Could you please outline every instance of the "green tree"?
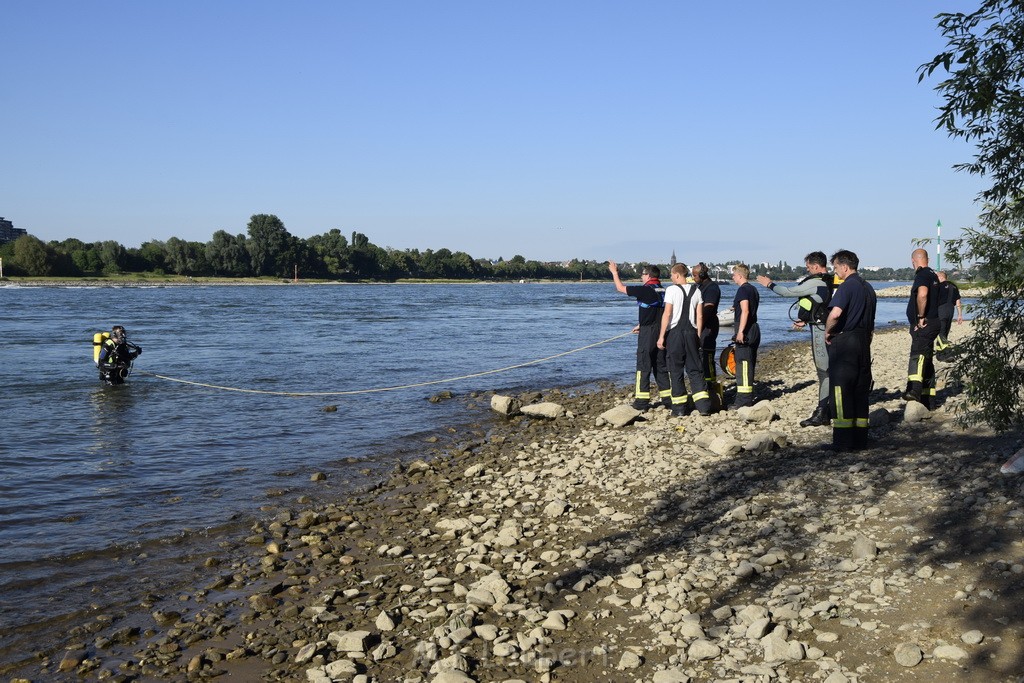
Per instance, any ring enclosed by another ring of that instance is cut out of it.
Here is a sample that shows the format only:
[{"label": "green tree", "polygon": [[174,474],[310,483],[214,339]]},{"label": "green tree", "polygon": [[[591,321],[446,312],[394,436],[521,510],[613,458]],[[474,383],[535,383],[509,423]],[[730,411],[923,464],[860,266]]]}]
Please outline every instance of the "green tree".
[{"label": "green tree", "polygon": [[233,235],[223,230],[218,230],[213,235],[210,241],[205,246],[205,259],[212,273],[216,275],[230,277],[240,277],[248,275],[251,271],[251,258],[247,247],[245,234]]},{"label": "green tree", "polygon": [[45,243],[31,235],[24,235],[14,240],[12,262],[20,271],[29,276],[46,276],[51,274],[52,268],[50,251]]},{"label": "green tree", "polygon": [[323,264],[324,274],[328,277],[340,278],[346,274],[348,269],[348,254],[349,248],[348,241],[339,228],[335,228],[322,235],[314,235],[306,241],[316,254],[319,260]]},{"label": "green tree", "polygon": [[124,246],[113,240],[107,240],[98,244],[98,251],[102,266],[102,271],[106,274],[117,274],[124,271],[128,263],[128,253]]},{"label": "green tree", "polygon": [[936,120],[938,129],[944,129],[949,136],[973,143],[977,149],[973,160],[954,166],[959,170],[988,179],[989,186],[978,194],[982,207],[978,227],[964,229],[962,239],[948,245],[947,257],[953,262],[975,261],[987,271],[992,287],[975,308],[974,333],[957,346],[952,375],[963,378],[968,404],[962,418],[967,421],[981,420],[1001,430],[1023,424],[1024,415],[1019,407],[1024,393],[1024,311],[1024,4],[1016,0],[983,0],[976,12],[938,14],[938,26],[947,43],[945,50],[919,68],[920,80],[939,70],[946,76],[934,87],[944,100]]},{"label": "green tree", "polygon": [[[257,214],[252,216],[247,227],[248,236],[247,247],[251,257],[252,269],[255,275],[278,275],[280,266],[278,262],[289,245],[290,236],[283,223],[276,215],[268,214]],[[283,264],[290,268],[291,264]]]}]

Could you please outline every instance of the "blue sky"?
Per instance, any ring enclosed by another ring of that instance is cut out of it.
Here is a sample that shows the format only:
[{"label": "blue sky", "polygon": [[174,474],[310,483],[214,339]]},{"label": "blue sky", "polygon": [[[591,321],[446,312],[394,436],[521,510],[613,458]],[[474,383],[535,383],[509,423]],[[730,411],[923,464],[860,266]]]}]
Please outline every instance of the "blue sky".
[{"label": "blue sky", "polygon": [[951,170],[974,150],[934,129],[935,80],[917,84],[916,68],[944,47],[933,18],[940,11],[971,11],[977,2],[909,0],[734,2],[561,0],[505,2],[454,1],[85,3],[8,0],[0,10],[5,45],[0,67],[0,213],[42,239],[117,240],[127,245],[174,236],[206,242],[217,229],[242,234],[252,213],[276,213],[291,233],[305,238],[335,228],[363,232],[380,247],[464,250],[476,257],[579,258],[665,261],[673,249],[680,260],[798,261],[809,249],[857,251],[865,265],[909,265],[910,238],[933,234],[939,218],[946,238],[975,223],[981,180]]}]

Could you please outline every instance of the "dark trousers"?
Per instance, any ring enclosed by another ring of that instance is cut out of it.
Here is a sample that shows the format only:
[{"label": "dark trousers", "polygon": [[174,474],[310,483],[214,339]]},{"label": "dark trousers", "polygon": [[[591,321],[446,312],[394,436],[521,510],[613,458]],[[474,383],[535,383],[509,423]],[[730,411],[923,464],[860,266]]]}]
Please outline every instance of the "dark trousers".
[{"label": "dark trousers", "polygon": [[667,398],[671,395],[670,384],[667,369],[665,351],[657,348],[657,341],[660,334],[660,324],[640,326],[638,337],[635,392],[635,398],[641,400],[650,398],[650,379],[653,372],[659,391],[659,397]]},{"label": "dark trousers", "polygon": [[695,329],[682,319],[675,327],[670,329],[666,337],[666,346],[671,392],[671,401],[673,406],[682,406],[687,404],[689,397],[686,390],[685,377],[689,379],[694,404],[701,413],[708,413],[711,407],[711,403],[704,378],[701,359],[699,340]]},{"label": "dark trousers", "polygon": [[745,335],[744,343],[735,343],[734,354],[736,369],[736,393],[735,406],[748,406],[754,404],[753,392],[757,353],[761,338],[759,325],[755,322]]},{"label": "dark trousers", "polygon": [[869,395],[872,381],[870,348],[871,336],[866,330],[855,330],[842,333],[833,338],[828,347],[829,365],[829,378],[832,394],[830,413],[833,419],[833,445],[836,450],[858,450],[867,447],[869,419]]},{"label": "dark trousers", "polygon": [[950,346],[949,339],[949,335],[953,321],[954,309],[953,305],[940,305],[938,310],[939,318],[939,330],[936,346],[937,350],[944,350]]},{"label": "dark trousers", "polygon": [[705,324],[700,337],[702,370],[704,374],[705,382],[715,410],[721,409],[723,401],[721,385],[718,381],[716,359],[716,345],[719,332],[719,323],[717,317],[705,316]]},{"label": "dark trousers", "polygon": [[926,326],[912,328],[910,332],[912,341],[908,366],[908,374],[907,393],[913,400],[918,400],[928,407],[933,409],[936,390],[934,359],[934,345],[940,331],[939,318],[933,318],[926,321]]}]

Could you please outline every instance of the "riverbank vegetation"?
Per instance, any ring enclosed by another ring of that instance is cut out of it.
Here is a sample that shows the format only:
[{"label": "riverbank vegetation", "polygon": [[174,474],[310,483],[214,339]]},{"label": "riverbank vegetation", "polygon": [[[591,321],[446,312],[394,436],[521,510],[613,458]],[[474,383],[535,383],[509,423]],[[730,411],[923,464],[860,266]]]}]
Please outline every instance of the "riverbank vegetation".
[{"label": "riverbank vegetation", "polygon": [[[339,228],[306,239],[290,234],[279,217],[269,214],[252,215],[245,234],[232,234],[219,229],[207,243],[173,237],[165,241],[150,240],[137,247],[126,247],[114,240],[88,243],[74,238],[45,242],[29,234],[0,246],[5,275],[60,278],[111,277],[147,274],[153,277],[172,275],[197,277],[314,279],[342,281],[453,280],[611,280],[605,261],[574,259],[562,262],[542,262],[515,255],[508,259],[475,258],[465,252],[442,249],[396,249],[374,245],[365,234],[354,232],[347,238]],[[757,272],[781,281],[792,280],[803,274],[802,263],[794,267],[783,261],[776,264],[751,264]],[[910,268],[884,268],[866,273],[872,280],[913,279]],[[625,279],[637,279],[643,263],[621,263],[620,270]],[[720,278],[728,281],[732,262],[708,265],[712,272]]]}]

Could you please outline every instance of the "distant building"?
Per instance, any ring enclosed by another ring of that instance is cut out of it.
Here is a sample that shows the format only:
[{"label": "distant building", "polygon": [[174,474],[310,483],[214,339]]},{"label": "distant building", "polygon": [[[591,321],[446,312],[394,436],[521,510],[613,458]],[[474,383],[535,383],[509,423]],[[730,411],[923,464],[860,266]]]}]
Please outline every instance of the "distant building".
[{"label": "distant building", "polygon": [[10,242],[22,236],[27,235],[27,229],[15,228],[12,222],[0,216],[0,244]]}]

